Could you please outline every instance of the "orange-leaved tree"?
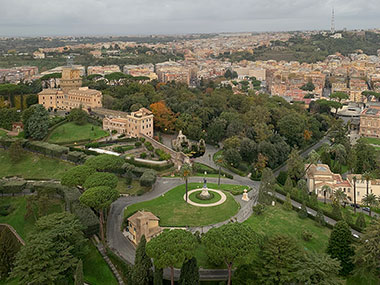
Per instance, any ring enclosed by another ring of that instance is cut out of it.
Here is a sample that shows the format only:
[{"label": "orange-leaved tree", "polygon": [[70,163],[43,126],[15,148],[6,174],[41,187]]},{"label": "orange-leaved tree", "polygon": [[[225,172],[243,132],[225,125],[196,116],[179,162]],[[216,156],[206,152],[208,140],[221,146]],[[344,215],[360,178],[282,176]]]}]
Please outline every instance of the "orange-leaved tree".
[{"label": "orange-leaved tree", "polygon": [[175,123],[177,116],[169,107],[167,107],[164,101],[160,101],[150,105],[150,108],[154,116],[154,122],[156,129],[157,129],[163,132],[170,132],[174,131],[175,127]]}]

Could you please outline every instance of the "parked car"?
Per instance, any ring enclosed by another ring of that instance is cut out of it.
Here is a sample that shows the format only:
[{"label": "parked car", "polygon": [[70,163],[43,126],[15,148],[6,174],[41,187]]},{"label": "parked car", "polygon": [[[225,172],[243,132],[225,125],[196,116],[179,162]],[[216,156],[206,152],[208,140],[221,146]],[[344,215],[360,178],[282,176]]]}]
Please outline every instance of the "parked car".
[{"label": "parked car", "polygon": [[352,208],[353,207],[358,209],[361,207],[357,204],[352,204],[354,203],[350,204]]},{"label": "parked car", "polygon": [[368,207],[363,207],[363,209],[362,207],[363,211],[370,212],[370,208]]}]

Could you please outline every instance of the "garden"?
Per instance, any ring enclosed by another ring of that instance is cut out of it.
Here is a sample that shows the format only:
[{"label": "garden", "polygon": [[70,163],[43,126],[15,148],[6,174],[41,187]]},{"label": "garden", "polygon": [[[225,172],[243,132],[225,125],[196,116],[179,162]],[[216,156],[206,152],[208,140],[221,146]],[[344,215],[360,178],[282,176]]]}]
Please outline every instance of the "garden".
[{"label": "garden", "polygon": [[[219,188],[217,184],[209,183],[206,185],[212,189],[223,190],[227,197],[227,199],[223,204],[212,207],[198,207],[187,204],[183,198],[186,192],[185,185],[181,185],[174,188],[160,197],[152,200],[135,204],[128,207],[125,210],[124,216],[127,218],[137,211],[140,210],[150,211],[151,212],[160,218],[160,226],[203,226],[213,224],[227,220],[236,214],[240,207],[230,192],[239,189],[249,188],[245,186],[227,185],[221,185]],[[201,190],[204,184],[198,183],[188,183],[188,191],[199,188]]]},{"label": "garden", "polygon": [[62,144],[70,144],[70,143],[74,144],[77,142],[93,141],[110,135],[100,127],[89,123],[83,125],[79,125],[74,122],[69,122],[59,126],[55,129],[52,132],[49,136],[47,140],[49,143]]}]

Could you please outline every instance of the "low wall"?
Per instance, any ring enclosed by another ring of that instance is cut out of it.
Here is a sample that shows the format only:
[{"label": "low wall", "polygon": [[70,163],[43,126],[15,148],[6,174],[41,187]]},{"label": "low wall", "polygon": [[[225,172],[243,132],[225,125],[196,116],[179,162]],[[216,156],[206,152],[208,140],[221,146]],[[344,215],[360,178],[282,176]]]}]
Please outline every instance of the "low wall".
[{"label": "low wall", "polygon": [[163,144],[146,135],[142,135],[143,139],[144,138],[151,143],[154,148],[157,148],[162,150],[170,154],[172,158],[171,159],[178,169],[182,166],[182,164],[186,163],[190,164],[190,160],[188,156],[187,156],[182,152],[177,152]]}]

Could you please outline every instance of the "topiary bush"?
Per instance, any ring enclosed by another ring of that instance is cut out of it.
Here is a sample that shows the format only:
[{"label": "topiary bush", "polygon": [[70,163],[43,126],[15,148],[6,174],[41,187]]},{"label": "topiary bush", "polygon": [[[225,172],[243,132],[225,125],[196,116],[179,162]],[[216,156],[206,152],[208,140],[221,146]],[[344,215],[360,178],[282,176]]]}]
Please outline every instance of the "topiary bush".
[{"label": "topiary bush", "polygon": [[106,186],[112,188],[116,188],[118,181],[118,179],[116,175],[112,173],[102,172],[96,172],[94,173],[88,177],[83,185],[85,189],[88,189],[93,187],[102,186]]},{"label": "topiary bush", "polygon": [[148,170],[144,172],[142,176],[141,176],[139,181],[141,186],[150,187],[155,183],[156,179],[156,172],[152,170]]}]

